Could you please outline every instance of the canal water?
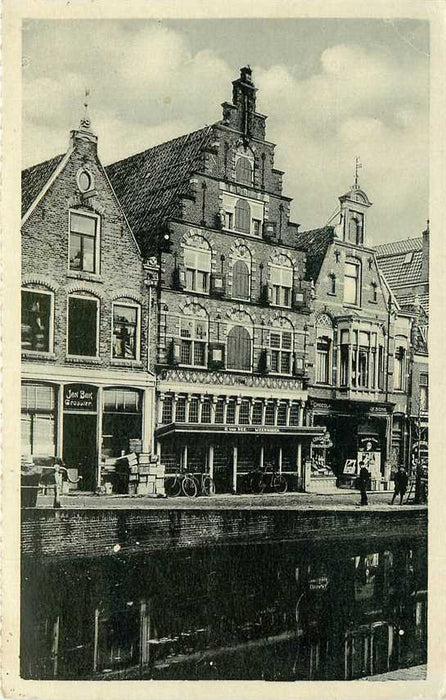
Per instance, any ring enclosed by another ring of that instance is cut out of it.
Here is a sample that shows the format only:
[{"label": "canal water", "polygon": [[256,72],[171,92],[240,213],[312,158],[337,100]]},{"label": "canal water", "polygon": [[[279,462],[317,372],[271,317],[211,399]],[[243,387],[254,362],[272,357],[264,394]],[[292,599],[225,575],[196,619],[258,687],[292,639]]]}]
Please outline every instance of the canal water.
[{"label": "canal water", "polygon": [[327,545],[309,542],[223,547],[127,556],[121,552],[99,559],[41,565],[28,559],[22,563],[22,587],[21,676],[28,679],[101,679],[212,680],[235,679],[283,681],[308,680],[350,680],[427,662],[427,556],[425,539],[408,538],[384,540],[375,539],[368,541],[332,541]]}]

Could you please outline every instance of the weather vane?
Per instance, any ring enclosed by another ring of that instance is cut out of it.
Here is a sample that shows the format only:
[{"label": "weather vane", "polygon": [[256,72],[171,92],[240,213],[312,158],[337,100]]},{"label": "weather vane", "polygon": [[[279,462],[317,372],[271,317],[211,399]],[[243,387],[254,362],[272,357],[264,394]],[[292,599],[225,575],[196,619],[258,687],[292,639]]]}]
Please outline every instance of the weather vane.
[{"label": "weather vane", "polygon": [[90,128],[91,124],[91,122],[88,113],[88,109],[89,103],[88,98],[90,94],[90,89],[86,87],[85,92],[84,103],[84,115],[82,119],[81,120],[81,127],[88,129]]},{"label": "weather vane", "polygon": [[359,187],[358,182],[358,170],[362,168],[362,164],[360,161],[360,157],[358,156],[356,156],[355,161],[355,187],[357,188]]}]

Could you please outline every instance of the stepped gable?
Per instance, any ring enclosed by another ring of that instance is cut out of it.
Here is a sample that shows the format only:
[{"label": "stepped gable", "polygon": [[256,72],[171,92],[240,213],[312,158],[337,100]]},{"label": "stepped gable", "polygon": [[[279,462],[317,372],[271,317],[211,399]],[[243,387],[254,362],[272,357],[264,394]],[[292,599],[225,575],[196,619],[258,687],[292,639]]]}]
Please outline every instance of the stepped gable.
[{"label": "stepped gable", "polygon": [[307,253],[306,270],[306,278],[316,280],[318,276],[329,245],[333,242],[334,230],[334,226],[327,226],[317,229],[299,232],[295,235],[294,244],[297,248]]},{"label": "stepped gable", "polygon": [[22,216],[26,213],[61,162],[65,154],[60,154],[48,160],[30,167],[22,171],[21,181],[22,199]]},{"label": "stepped gable", "polygon": [[156,248],[155,241],[159,228],[165,220],[174,214],[175,207],[181,197],[190,195],[190,178],[193,173],[200,169],[202,149],[208,141],[213,127],[207,127],[171,140],[107,166],[106,171],[109,178],[143,253],[146,257],[154,252]]}]

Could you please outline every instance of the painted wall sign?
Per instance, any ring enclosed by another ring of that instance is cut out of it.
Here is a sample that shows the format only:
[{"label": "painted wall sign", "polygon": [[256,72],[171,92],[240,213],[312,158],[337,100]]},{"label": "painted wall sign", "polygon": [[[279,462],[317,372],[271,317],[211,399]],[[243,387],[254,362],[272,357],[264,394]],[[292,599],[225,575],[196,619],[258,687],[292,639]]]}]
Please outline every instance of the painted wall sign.
[{"label": "painted wall sign", "polygon": [[64,397],[63,402],[65,410],[88,410],[92,411],[96,410],[97,402],[97,387],[81,384],[64,385]]}]

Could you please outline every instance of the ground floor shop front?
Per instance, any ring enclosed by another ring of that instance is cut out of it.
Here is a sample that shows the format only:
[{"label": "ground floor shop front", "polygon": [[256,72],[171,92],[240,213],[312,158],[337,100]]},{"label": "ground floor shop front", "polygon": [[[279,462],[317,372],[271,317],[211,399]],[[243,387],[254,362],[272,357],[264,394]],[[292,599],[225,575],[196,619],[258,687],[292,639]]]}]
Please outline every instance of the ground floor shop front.
[{"label": "ground floor shop front", "polygon": [[313,475],[317,478],[318,473],[330,470],[337,479],[338,486],[348,486],[353,484],[359,473],[361,464],[365,464],[371,475],[371,489],[376,490],[387,489],[393,468],[398,468],[403,453],[402,440],[403,424],[398,421],[400,417],[393,414],[393,404],[372,404],[368,403],[312,400],[311,405],[313,426],[322,426],[326,428],[326,445],[315,442],[312,447],[311,456]]},{"label": "ground floor shop front", "polygon": [[56,456],[62,459],[72,479],[81,478],[79,485],[82,490],[93,491],[100,489],[103,484],[105,472],[115,472],[116,458],[128,452],[133,442],[138,441],[148,451],[152,451],[153,429],[154,377],[146,373],[136,374],[119,371],[88,370],[75,368],[51,368],[51,380],[48,380],[48,368],[24,364],[22,372],[21,419],[21,455],[37,465],[50,466]]}]

